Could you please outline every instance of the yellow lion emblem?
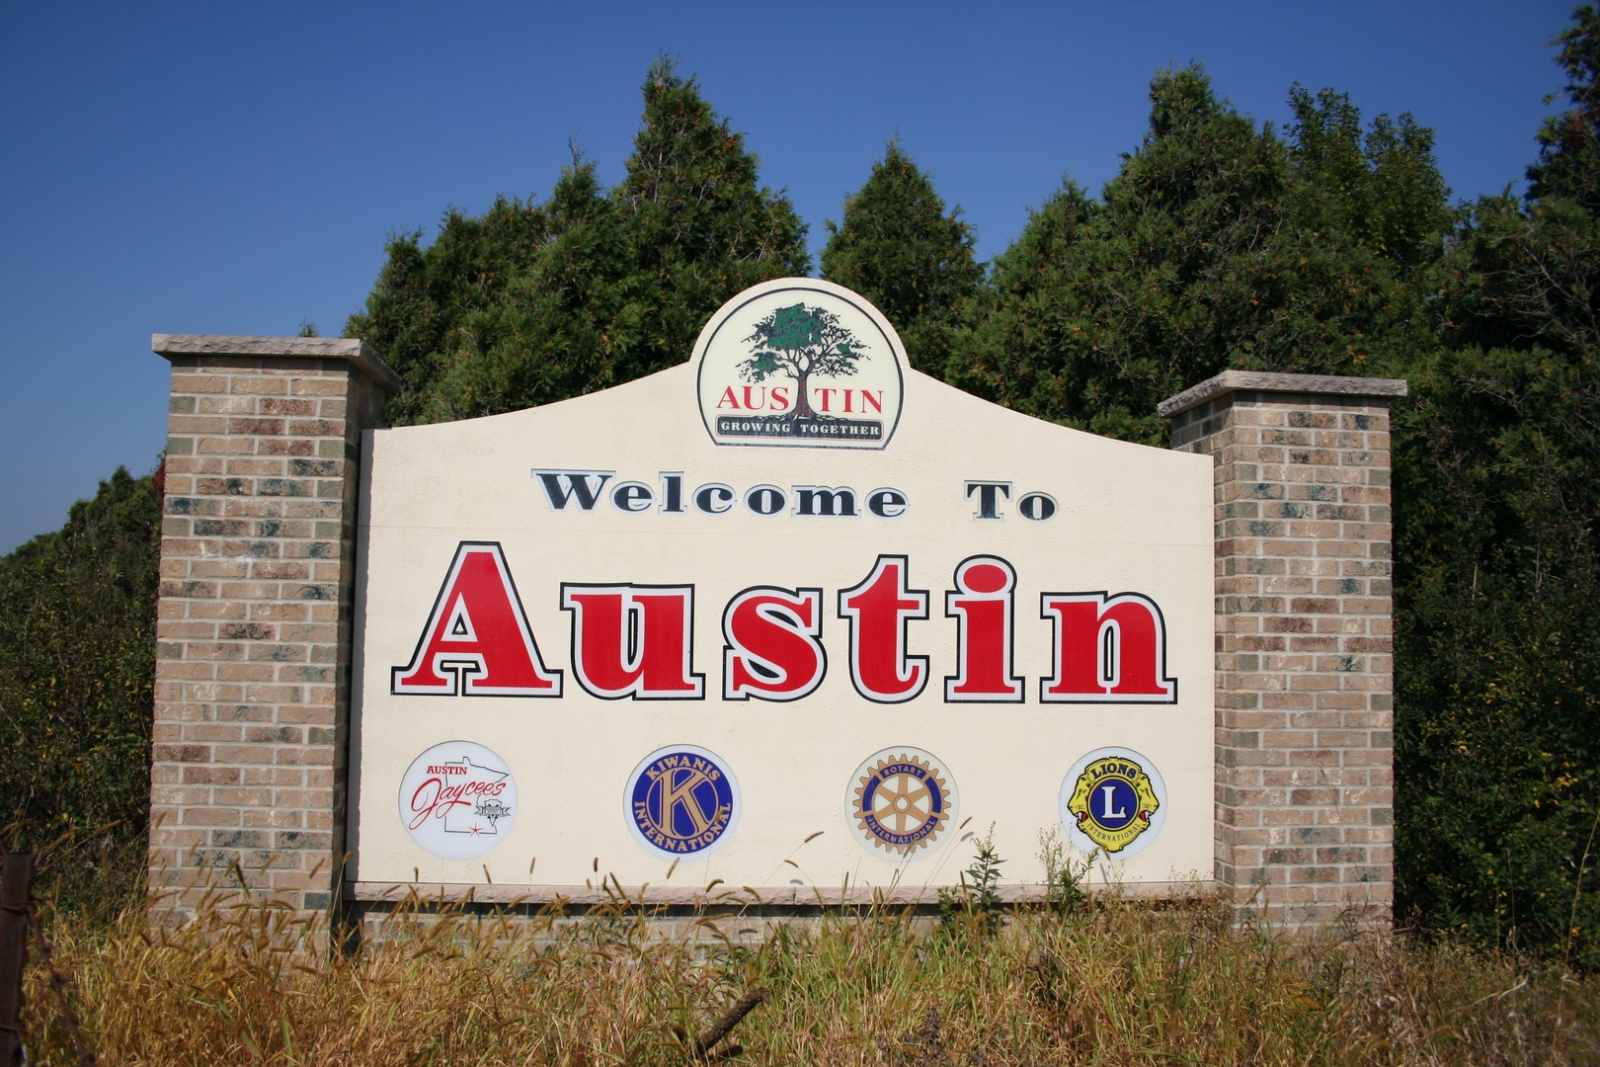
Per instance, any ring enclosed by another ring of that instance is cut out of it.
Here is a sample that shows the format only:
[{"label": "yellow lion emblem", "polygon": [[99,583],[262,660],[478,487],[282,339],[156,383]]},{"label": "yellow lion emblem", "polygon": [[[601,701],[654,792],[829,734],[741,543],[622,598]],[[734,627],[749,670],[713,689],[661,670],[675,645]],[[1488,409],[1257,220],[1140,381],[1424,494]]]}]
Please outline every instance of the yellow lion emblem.
[{"label": "yellow lion emblem", "polygon": [[1076,821],[1076,828],[1108,854],[1115,854],[1127,847],[1151,826],[1151,818],[1160,806],[1151,778],[1138,763],[1125,757],[1111,756],[1088,763],[1078,778],[1067,806]]}]

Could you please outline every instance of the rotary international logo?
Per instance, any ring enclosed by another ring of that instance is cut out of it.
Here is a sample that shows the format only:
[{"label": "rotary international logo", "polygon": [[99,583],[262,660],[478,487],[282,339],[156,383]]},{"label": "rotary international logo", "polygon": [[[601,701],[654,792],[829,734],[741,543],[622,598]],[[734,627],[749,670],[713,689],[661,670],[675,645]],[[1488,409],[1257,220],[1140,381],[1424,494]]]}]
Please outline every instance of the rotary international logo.
[{"label": "rotary international logo", "polygon": [[706,426],[716,444],[882,449],[898,425],[903,393],[903,348],[888,321],[860,295],[822,280],[793,278],[759,284],[733,298],[708,323],[697,342],[699,406]]},{"label": "rotary international logo", "polygon": [[942,762],[928,752],[916,748],[898,747],[874,754],[858,768],[846,800],[846,812],[857,840],[865,847],[888,858],[901,857],[912,859],[927,853],[956,815],[958,798],[953,779]]},{"label": "rotary international logo", "polygon": [[628,780],[624,801],[629,830],[642,847],[666,859],[703,858],[725,843],[737,823],[741,806],[738,784],[724,760],[707,750],[689,745],[675,745],[652,752],[634,770]]},{"label": "rotary international logo", "polygon": [[1156,835],[1164,818],[1165,787],[1154,767],[1144,757],[1128,749],[1107,748],[1090,753],[1075,764],[1062,785],[1062,816],[1078,847],[1086,851],[1097,850],[1113,858],[1125,858],[1143,850]]}]

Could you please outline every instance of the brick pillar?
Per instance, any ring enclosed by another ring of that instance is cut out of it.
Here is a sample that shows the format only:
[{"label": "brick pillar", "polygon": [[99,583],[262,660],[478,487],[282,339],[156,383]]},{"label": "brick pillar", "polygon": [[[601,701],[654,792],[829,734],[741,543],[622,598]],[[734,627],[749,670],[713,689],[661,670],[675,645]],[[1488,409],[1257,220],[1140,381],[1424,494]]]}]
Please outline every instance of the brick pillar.
[{"label": "brick pillar", "polygon": [[384,396],[399,389],[399,378],[360,340],[157,334],[151,347],[172,363],[161,566],[152,766],[151,894],[165,922],[187,915],[208,876],[230,885],[235,863],[252,889],[288,904],[301,918],[327,913],[334,904],[343,845],[354,547],[362,430],[381,425]]},{"label": "brick pillar", "polygon": [[1353,906],[1387,920],[1392,899],[1392,645],[1389,397],[1406,395],[1404,380],[1261,373],[1229,370],[1161,403],[1159,412],[1171,420],[1173,449],[1215,456],[1216,730],[1216,880],[1277,923],[1326,923]]}]

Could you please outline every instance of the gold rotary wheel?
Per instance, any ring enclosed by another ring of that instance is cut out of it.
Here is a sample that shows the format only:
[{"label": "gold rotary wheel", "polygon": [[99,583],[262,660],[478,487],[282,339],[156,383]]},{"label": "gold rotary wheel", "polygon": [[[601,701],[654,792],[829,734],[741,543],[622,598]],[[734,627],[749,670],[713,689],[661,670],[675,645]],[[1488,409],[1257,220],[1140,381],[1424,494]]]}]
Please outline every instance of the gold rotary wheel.
[{"label": "gold rotary wheel", "polygon": [[[909,755],[894,759],[882,759],[863,777],[855,791],[855,813],[859,826],[873,841],[874,846],[902,854],[927,846],[940,830],[949,810],[947,782],[930,763]],[[883,832],[896,837],[909,840],[902,842],[883,839]],[[866,808],[868,788],[872,786],[871,811]],[[923,774],[913,773],[908,767],[917,767]],[[935,806],[935,788],[940,802]]]}]

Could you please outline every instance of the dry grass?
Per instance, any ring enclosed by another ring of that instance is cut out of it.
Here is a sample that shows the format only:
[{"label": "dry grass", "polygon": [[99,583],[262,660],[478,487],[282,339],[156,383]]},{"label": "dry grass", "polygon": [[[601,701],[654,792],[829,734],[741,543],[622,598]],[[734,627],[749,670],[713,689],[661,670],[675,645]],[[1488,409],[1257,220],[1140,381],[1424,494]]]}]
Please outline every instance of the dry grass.
[{"label": "dry grass", "polygon": [[[688,1046],[742,991],[764,984],[773,995],[735,1030],[743,1064],[931,1065],[1074,1064],[1600,1064],[1600,982],[1522,969],[1509,959],[1412,946],[1350,930],[1302,940],[1234,926],[1217,902],[1201,897],[1163,908],[1115,899],[1070,915],[1034,911],[1012,915],[996,928],[974,915],[928,934],[901,915],[839,915],[782,928],[753,949],[706,939],[706,928],[666,940],[633,909],[619,907],[564,923],[547,914],[531,922],[451,914],[396,919],[388,939],[336,960],[288,950],[299,931],[270,908],[213,909],[183,929],[152,935],[141,912],[97,928],[53,925],[56,958],[102,1064],[684,1064],[692,1061]],[[38,972],[31,975],[26,1023],[37,1063],[72,1063],[72,1052]]]}]

